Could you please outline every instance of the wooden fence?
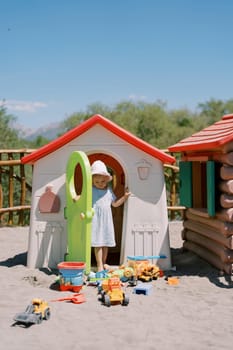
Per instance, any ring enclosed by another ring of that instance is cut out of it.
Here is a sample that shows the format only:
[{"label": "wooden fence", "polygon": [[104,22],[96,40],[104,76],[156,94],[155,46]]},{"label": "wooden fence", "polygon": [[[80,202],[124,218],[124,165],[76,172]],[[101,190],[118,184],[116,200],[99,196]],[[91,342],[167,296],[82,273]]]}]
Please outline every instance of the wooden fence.
[{"label": "wooden fence", "polygon": [[[8,150],[0,150],[0,225],[10,225],[8,226],[17,225],[23,226],[25,225],[29,225],[31,202],[32,185],[32,175],[33,167],[28,165],[21,164],[21,158],[25,155],[30,153],[35,150],[30,149]],[[172,220],[183,217],[184,207],[178,205],[178,184],[179,168],[175,165],[168,165],[164,164],[164,172],[166,181],[167,193],[167,204],[169,219]]]},{"label": "wooden fence", "polygon": [[35,150],[29,149],[21,149],[17,150],[9,149],[7,150],[0,150],[0,224],[3,225],[22,225],[21,226],[29,224],[30,209],[32,186],[31,187],[32,171],[32,167],[21,163],[21,158],[25,155]]}]

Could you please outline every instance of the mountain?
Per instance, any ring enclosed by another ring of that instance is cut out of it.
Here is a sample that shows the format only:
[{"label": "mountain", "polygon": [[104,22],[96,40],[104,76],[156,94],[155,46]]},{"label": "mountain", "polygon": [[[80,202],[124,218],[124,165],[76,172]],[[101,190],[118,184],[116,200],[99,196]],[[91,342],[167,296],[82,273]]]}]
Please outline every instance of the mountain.
[{"label": "mountain", "polygon": [[19,136],[29,141],[33,141],[39,136],[41,136],[49,140],[53,140],[53,139],[57,138],[58,135],[62,133],[61,123],[52,123],[45,126],[41,127],[37,129],[26,128],[21,125],[14,125],[15,129],[17,129],[19,132]]}]

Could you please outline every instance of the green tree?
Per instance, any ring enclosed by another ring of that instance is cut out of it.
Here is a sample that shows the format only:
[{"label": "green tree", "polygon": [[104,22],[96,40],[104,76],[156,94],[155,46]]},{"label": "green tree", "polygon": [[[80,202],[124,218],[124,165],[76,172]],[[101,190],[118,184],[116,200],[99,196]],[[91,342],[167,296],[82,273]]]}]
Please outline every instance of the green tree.
[{"label": "green tree", "polygon": [[178,142],[182,139],[187,137],[197,131],[196,124],[196,114],[193,113],[187,109],[176,109],[178,110],[173,110],[169,112],[170,125],[164,135],[164,141],[166,145],[167,143],[167,147]]},{"label": "green tree", "polygon": [[83,122],[84,121],[89,118],[89,117],[90,116],[85,113],[79,112],[77,112],[72,114],[61,123],[62,134],[72,129]]},{"label": "green tree", "polygon": [[75,113],[63,121],[63,133],[75,127],[94,114],[100,114],[147,142],[159,148],[164,149],[186,137],[190,136],[194,133],[221,119],[224,114],[233,113],[233,99],[225,102],[220,100],[210,99],[208,102],[198,104],[196,113],[186,109],[181,109],[167,110],[167,106],[165,102],[159,100],[154,103],[139,102],[135,103],[126,100],[122,101],[111,108],[101,103],[95,103],[88,106],[86,111]]},{"label": "green tree", "polygon": [[197,104],[200,111],[200,116],[203,120],[203,125],[208,126],[206,125],[210,125],[219,120],[222,116],[226,114],[233,113],[233,100],[229,100],[225,102],[221,100],[211,99],[210,100],[204,103]]},{"label": "green tree", "polygon": [[136,133],[138,137],[151,144],[159,148],[164,148],[167,146],[164,141],[164,137],[165,131],[169,129],[169,119],[165,109],[165,105],[160,103],[156,103],[154,104],[144,104],[144,109],[141,111],[139,120],[138,121],[137,133]]},{"label": "green tree", "polygon": [[27,143],[30,148],[39,148],[50,142],[51,141],[41,135],[40,135],[36,137],[36,139]]},{"label": "green tree", "polygon": [[5,107],[0,106],[0,131],[1,135],[0,142],[0,148],[2,149],[13,148],[17,148],[21,144],[20,139],[18,133],[18,131],[12,127],[14,122],[16,121],[16,117],[7,113]]},{"label": "green tree", "polygon": [[86,114],[90,116],[92,115],[99,114],[103,116],[106,116],[110,114],[111,112],[111,108],[101,103],[97,102],[95,103],[93,103],[87,106]]},{"label": "green tree", "polygon": [[116,105],[112,111],[111,116],[110,116],[112,121],[113,121],[126,130],[136,135],[138,127],[138,123],[140,119],[140,116],[144,109],[144,104],[142,103],[133,103],[130,101],[122,101]]}]

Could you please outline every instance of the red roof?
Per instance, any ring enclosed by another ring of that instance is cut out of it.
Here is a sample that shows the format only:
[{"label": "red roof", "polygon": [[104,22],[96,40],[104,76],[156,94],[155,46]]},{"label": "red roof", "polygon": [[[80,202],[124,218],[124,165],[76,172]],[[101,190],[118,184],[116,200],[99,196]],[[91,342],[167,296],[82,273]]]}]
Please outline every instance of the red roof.
[{"label": "red roof", "polygon": [[201,151],[210,150],[222,147],[222,146],[231,141],[233,141],[233,114],[229,114],[223,116],[221,120],[208,127],[205,128],[199,132],[196,133],[191,136],[186,138],[182,140],[178,143],[167,148],[171,152],[194,151]]},{"label": "red roof", "polygon": [[28,155],[24,156],[21,160],[23,164],[34,164],[38,160],[44,157],[60,148],[66,144],[84,133],[92,127],[98,124],[102,126],[125,141],[139,149],[145,152],[164,163],[168,163],[172,164],[175,162],[175,158],[156,148],[152,146],[146,142],[138,138],[129,132],[120,127],[111,121],[107,119],[100,115],[94,115],[76,127],[54,140],[35,151]]}]

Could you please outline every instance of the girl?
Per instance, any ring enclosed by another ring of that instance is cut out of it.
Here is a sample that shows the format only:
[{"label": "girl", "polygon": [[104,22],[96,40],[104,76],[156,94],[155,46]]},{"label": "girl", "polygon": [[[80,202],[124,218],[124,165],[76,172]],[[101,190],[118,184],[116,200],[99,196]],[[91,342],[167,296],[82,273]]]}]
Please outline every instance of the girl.
[{"label": "girl", "polygon": [[127,199],[131,193],[127,190],[121,198],[117,199],[111,188],[107,184],[112,180],[112,176],[110,174],[107,170],[106,165],[102,161],[98,160],[93,163],[91,167],[92,181],[92,206],[94,209],[94,214],[92,222],[92,247],[94,247],[94,251],[97,264],[97,271],[103,271],[106,263],[108,252],[108,247],[113,247],[116,245],[115,240],[115,235],[112,215],[111,206],[117,207],[123,204]]}]

